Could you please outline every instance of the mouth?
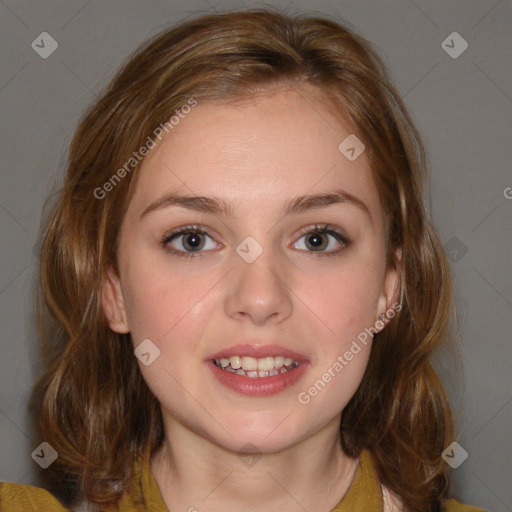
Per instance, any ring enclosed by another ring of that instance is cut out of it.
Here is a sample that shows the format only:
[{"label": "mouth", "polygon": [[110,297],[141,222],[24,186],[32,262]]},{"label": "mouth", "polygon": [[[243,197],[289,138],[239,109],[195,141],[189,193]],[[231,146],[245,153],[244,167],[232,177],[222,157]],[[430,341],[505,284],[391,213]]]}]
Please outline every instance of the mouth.
[{"label": "mouth", "polygon": [[309,362],[305,356],[276,345],[238,345],[213,355],[206,362],[219,382],[230,389],[244,395],[257,396],[268,396],[276,394],[293,385],[299,380],[309,366]]},{"label": "mouth", "polygon": [[235,355],[228,358],[213,359],[213,363],[219,368],[224,371],[230,372],[240,376],[245,376],[251,378],[261,378],[270,377],[286,373],[299,366],[300,362],[289,357],[279,356],[268,356],[261,358],[257,358],[246,356]]}]

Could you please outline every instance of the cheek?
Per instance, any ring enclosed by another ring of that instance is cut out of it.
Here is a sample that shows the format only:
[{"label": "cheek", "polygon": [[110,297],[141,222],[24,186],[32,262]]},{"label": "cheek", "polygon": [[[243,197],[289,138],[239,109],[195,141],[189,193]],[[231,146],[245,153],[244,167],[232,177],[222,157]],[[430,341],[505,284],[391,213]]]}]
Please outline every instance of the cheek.
[{"label": "cheek", "polygon": [[127,273],[127,280],[130,284],[127,296],[127,314],[133,340],[135,344],[147,338],[151,339],[162,350],[166,340],[172,339],[174,343],[186,345],[187,339],[201,332],[201,320],[209,317],[204,310],[208,307],[207,292],[214,286],[215,282],[212,276],[188,274],[186,271],[178,272],[147,263],[147,259],[141,258],[142,263],[136,266],[132,266]]},{"label": "cheek", "polygon": [[355,393],[365,373],[371,348],[371,328],[375,325],[379,290],[375,283],[379,271],[373,266],[355,266],[329,274],[329,279],[307,279],[302,281],[300,293],[310,298],[308,303],[319,319],[318,341],[315,346],[315,359],[312,364],[310,377],[301,388],[297,397],[300,407],[304,407],[322,424],[333,412],[340,413]]},{"label": "cheek", "polygon": [[159,356],[149,366],[139,365],[144,379],[158,400],[169,410],[176,411],[183,407],[183,392],[182,383],[187,382],[200,363],[197,357],[198,343],[208,326],[208,320],[212,314],[209,291],[215,284],[215,280],[210,276],[189,275],[185,272],[167,272],[150,265],[141,265],[139,269],[133,268],[129,277],[131,284],[128,316],[132,341],[135,347],[144,340],[149,339],[159,350]]},{"label": "cheek", "polygon": [[304,302],[316,316],[323,340],[322,345],[325,351],[331,352],[333,348],[341,349],[366,328],[373,326],[376,320],[377,305],[380,294],[380,267],[369,264],[356,264],[352,265],[340,265],[338,269],[315,275],[302,275],[301,279],[297,281],[297,295],[304,298]]}]

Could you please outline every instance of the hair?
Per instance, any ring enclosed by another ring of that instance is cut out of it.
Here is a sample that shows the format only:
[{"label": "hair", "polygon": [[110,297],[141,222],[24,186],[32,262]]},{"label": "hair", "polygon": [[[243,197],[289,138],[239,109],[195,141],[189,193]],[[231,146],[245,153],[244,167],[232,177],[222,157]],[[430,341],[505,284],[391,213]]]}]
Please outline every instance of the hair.
[{"label": "hair", "polygon": [[315,15],[290,15],[266,8],[201,15],[159,34],[133,54],[81,120],[70,146],[64,181],[46,224],[40,254],[40,282],[37,302],[45,369],[34,386],[41,434],[59,453],[51,468],[68,503],[82,498],[104,510],[113,509],[127,489],[138,455],[152,453],[163,443],[164,434],[160,406],[143,379],[135,357],[130,336],[111,331],[100,301],[108,269],[118,273],[116,253],[120,225],[133,193],[140,164],[134,165],[99,199],[97,192],[127,163],[153,132],[192,98],[198,102],[235,100],[282,87],[301,89],[313,85],[326,106],[351,125],[365,145],[373,178],[378,190],[387,231],[387,264],[399,271],[401,309],[375,338],[362,382],[342,414],[340,429],[343,449],[348,456],[357,457],[364,448],[371,452],[381,483],[401,500],[406,510],[417,512],[439,510],[449,491],[445,465],[440,455],[452,436],[452,414],[442,385],[432,366],[433,349],[450,338],[448,327],[452,302],[452,287],[447,260],[423,202],[427,162],[420,138],[377,53],[366,40],[334,21]]}]

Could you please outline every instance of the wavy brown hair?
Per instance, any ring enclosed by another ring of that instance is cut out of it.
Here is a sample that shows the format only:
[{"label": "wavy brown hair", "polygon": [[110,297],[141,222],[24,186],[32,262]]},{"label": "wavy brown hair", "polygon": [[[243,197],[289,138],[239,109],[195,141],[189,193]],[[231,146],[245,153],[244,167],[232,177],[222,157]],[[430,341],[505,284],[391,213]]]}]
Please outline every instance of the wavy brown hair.
[{"label": "wavy brown hair", "polygon": [[[368,42],[337,22],[314,15],[290,15],[266,9],[203,15],[158,35],[131,57],[83,117],[71,143],[64,182],[45,228],[40,257],[40,290],[39,303],[45,370],[33,389],[42,437],[56,449],[60,457],[51,466],[67,503],[85,499],[102,510],[113,509],[127,488],[137,456],[153,453],[163,441],[163,426],[159,404],[142,379],[129,335],[118,335],[110,329],[100,302],[107,269],[117,270],[116,253],[119,228],[136,183],[138,165],[99,200],[94,195],[149,137],[155,129],[192,97],[199,102],[238,99],[280,86],[293,87],[299,92],[304,84],[315,86],[327,107],[349,122],[365,146],[387,225],[388,264],[400,269],[402,310],[374,340],[369,363],[360,387],[344,410],[340,427],[344,452],[355,458],[364,448],[371,451],[382,484],[400,498],[407,510],[417,512],[439,510],[447,494],[446,468],[440,454],[451,439],[452,418],[444,390],[432,366],[432,352],[447,337],[447,328],[452,299],[450,272],[437,235],[423,205],[426,160],[422,142],[379,57]],[[49,332],[44,318],[51,320]]]}]

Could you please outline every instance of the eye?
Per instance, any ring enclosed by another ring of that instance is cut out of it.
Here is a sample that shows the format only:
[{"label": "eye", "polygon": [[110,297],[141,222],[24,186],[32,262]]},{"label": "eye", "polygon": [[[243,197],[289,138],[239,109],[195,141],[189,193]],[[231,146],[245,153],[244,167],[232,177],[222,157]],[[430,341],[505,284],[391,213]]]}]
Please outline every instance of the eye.
[{"label": "eye", "polygon": [[[316,252],[323,256],[333,255],[337,254],[348,246],[350,242],[347,237],[335,229],[327,225],[316,225],[312,228],[308,228],[301,236],[299,240],[295,243],[293,247],[298,249],[305,250],[309,252]],[[300,242],[303,238],[304,242]]]},{"label": "eye", "polygon": [[[197,225],[189,225],[178,228],[167,234],[160,240],[160,245],[174,255],[182,257],[197,258],[202,258],[203,252],[212,250],[222,247],[203,229]],[[307,228],[301,235],[299,239],[292,247],[311,253],[316,253],[320,256],[329,256],[338,254],[351,244],[349,239],[335,228],[325,225],[317,225]]]},{"label": "eye", "polygon": [[[178,228],[165,236],[161,239],[160,244],[170,252],[179,256],[190,257],[202,257],[201,251],[215,249],[220,246],[209,236],[207,232],[196,225],[191,225]],[[208,248],[208,238],[211,242]]]}]

